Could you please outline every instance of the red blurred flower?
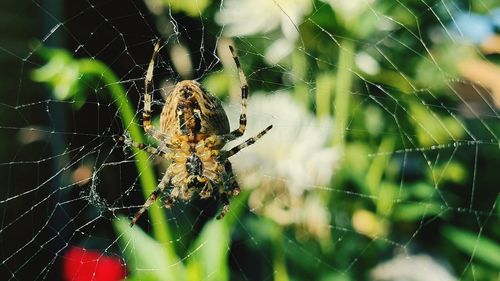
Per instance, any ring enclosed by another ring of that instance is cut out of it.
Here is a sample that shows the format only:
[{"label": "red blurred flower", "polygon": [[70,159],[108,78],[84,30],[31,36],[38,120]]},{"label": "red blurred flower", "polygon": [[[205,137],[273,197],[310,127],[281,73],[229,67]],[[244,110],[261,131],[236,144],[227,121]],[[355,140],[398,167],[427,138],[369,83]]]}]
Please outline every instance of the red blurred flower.
[{"label": "red blurred flower", "polygon": [[78,247],[71,247],[65,254],[63,260],[63,279],[69,281],[116,281],[123,280],[126,276],[126,269],[125,267],[119,258],[105,255],[101,252]]}]

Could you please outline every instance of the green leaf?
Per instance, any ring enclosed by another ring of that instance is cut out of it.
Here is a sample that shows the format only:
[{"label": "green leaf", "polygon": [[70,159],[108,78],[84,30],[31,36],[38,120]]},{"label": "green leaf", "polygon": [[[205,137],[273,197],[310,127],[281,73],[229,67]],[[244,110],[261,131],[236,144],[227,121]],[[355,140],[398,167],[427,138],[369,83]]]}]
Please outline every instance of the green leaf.
[{"label": "green leaf", "polygon": [[426,182],[422,181],[409,185],[406,189],[409,194],[422,200],[417,200],[419,201],[424,200],[428,200],[433,197],[436,192],[436,188]]},{"label": "green leaf", "polygon": [[350,281],[352,280],[348,274],[344,273],[328,273],[322,276],[321,277],[320,281]]},{"label": "green leaf", "polygon": [[231,82],[229,78],[230,76],[224,71],[220,72],[215,72],[210,74],[203,80],[203,84],[205,88],[209,90],[212,94],[222,99],[226,96],[228,92],[230,87],[230,82]]},{"label": "green leaf", "polygon": [[464,136],[464,131],[461,124],[454,118],[436,114],[420,103],[412,102],[409,106],[412,118],[410,120],[413,124],[419,143],[425,146],[430,146],[447,142],[451,139],[460,139]]},{"label": "green leaf", "polygon": [[415,221],[420,220],[425,217],[438,215],[444,211],[440,206],[441,205],[430,203],[431,204],[424,203],[420,203],[416,203],[408,204],[404,204],[398,205],[396,209],[393,213],[394,220],[407,221]]},{"label": "green leaf", "polygon": [[124,217],[119,217],[112,222],[119,238],[119,244],[121,248],[121,252],[124,253],[128,268],[131,273],[131,280],[185,280],[185,270],[182,263],[178,257],[173,257],[169,256],[162,245],[149,236],[138,227],[130,227],[130,221]]},{"label": "green leaf", "polygon": [[203,12],[209,5],[211,1],[209,0],[164,0],[162,1],[154,1],[161,5],[162,3],[165,9],[171,9],[175,12],[183,12],[192,17],[196,17],[203,13]]},{"label": "green leaf", "polygon": [[229,270],[227,266],[228,255],[230,244],[230,232],[229,228],[225,222],[220,220],[212,220],[206,224],[200,235],[192,246],[190,252],[190,256],[187,263],[187,268],[188,280],[213,280],[220,281],[229,280]]},{"label": "green leaf", "polygon": [[378,198],[379,198],[376,202],[377,214],[387,217],[391,215],[397,194],[398,185],[397,186],[390,182],[383,181],[380,185],[378,194]]},{"label": "green leaf", "polygon": [[33,81],[47,83],[54,91],[54,96],[59,100],[67,100],[73,98],[79,89],[80,73],[78,62],[72,58],[69,52],[62,49],[49,49],[43,48],[40,52],[42,57],[47,60],[46,64],[34,70],[31,74]]},{"label": "green leaf", "polygon": [[368,168],[370,163],[370,159],[365,156],[372,152],[366,143],[358,142],[354,142],[347,143],[345,154],[346,155],[343,173],[340,173],[336,176],[341,176],[344,174],[350,180],[354,182],[364,190],[368,190],[365,179],[366,175],[366,171]]},{"label": "green leaf", "polygon": [[444,228],[443,235],[453,243],[457,248],[470,255],[477,261],[481,261],[485,263],[493,266],[496,268],[500,268],[500,245],[496,242],[478,234],[449,226]]},{"label": "green leaf", "polygon": [[126,281],[156,281],[158,280],[155,274],[151,273],[142,273],[139,275],[135,275],[127,276]]},{"label": "green leaf", "polygon": [[395,144],[395,139],[392,137],[387,137],[382,140],[376,155],[373,159],[366,173],[365,181],[365,185],[369,190],[365,191],[371,195],[378,196],[378,194],[383,177],[387,169],[387,165],[389,160],[392,155],[386,152],[393,151]]}]

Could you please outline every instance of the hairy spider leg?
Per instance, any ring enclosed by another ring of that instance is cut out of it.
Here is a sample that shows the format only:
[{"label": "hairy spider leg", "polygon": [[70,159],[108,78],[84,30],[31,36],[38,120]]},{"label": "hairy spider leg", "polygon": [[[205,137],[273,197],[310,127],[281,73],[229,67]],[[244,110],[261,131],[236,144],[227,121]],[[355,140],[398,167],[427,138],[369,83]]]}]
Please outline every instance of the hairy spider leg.
[{"label": "hairy spider leg", "polygon": [[244,142],[229,150],[224,152],[224,157],[228,158],[234,155],[243,149],[253,144],[254,143],[268,132],[268,131],[274,126],[270,125],[254,137],[252,137],[248,139]]},{"label": "hairy spider leg", "polygon": [[241,87],[241,96],[242,100],[241,105],[241,110],[239,122],[239,127],[231,132],[227,135],[223,137],[228,141],[233,140],[243,135],[245,131],[247,123],[247,104],[249,89],[246,77],[241,67],[239,59],[233,47],[229,46],[232,56],[238,70]]},{"label": "hairy spider leg", "polygon": [[163,192],[165,188],[170,182],[170,177],[167,172],[160,182],[157,187],[150,195],[140,210],[136,212],[130,224],[131,227],[133,227],[137,221],[146,210],[155,202],[159,195]]},{"label": "hairy spider leg", "polygon": [[224,191],[227,192],[229,196],[237,196],[240,192],[240,188],[232,169],[232,165],[230,161],[226,159],[225,163],[224,164],[225,168],[225,172],[227,176],[227,181],[226,179],[225,185],[229,187]]},{"label": "hairy spider leg", "polygon": [[153,76],[154,68],[158,55],[160,47],[160,40],[155,44],[152,57],[147,69],[145,80],[144,110],[143,111],[143,126],[146,133],[152,135],[157,141],[163,142],[165,137],[161,132],[154,128],[151,121],[151,116],[152,112],[151,108],[152,100]]},{"label": "hairy spider leg", "polygon": [[229,210],[229,200],[227,194],[224,192],[220,194],[220,200],[222,201],[223,205],[223,206],[221,213],[215,218],[218,220],[222,219]]},{"label": "hairy spider leg", "polygon": [[168,154],[163,151],[159,148],[141,143],[135,142],[129,139],[127,139],[123,136],[116,136],[114,141],[122,143],[128,146],[132,146],[144,151],[145,151],[155,156],[157,156],[161,157],[165,159],[169,159]]}]

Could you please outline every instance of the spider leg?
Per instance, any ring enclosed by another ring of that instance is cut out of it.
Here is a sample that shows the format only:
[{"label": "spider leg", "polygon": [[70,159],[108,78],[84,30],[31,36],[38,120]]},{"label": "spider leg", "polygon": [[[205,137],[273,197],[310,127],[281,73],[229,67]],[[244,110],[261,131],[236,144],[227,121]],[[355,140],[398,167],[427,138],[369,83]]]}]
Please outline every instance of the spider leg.
[{"label": "spider leg", "polygon": [[174,203],[175,202],[175,198],[171,195],[173,194],[170,194],[166,195],[163,199],[163,206],[164,204],[165,208],[169,208],[170,209]]},{"label": "spider leg", "polygon": [[248,139],[244,142],[229,150],[224,152],[223,156],[226,158],[228,158],[232,156],[248,146],[252,145],[254,143],[268,132],[272,127],[272,125],[270,125],[254,137]]},{"label": "spider leg", "polygon": [[212,194],[213,187],[213,183],[211,181],[207,181],[204,185],[200,192],[199,191],[200,197],[201,199],[205,199],[209,198]]},{"label": "spider leg", "polygon": [[229,200],[227,194],[224,192],[220,194],[220,200],[222,201],[223,205],[223,206],[221,213],[215,218],[219,220],[222,219],[229,210]]},{"label": "spider leg", "polygon": [[159,41],[155,44],[152,57],[147,69],[145,80],[144,110],[143,111],[143,126],[146,133],[149,134],[162,143],[165,135],[153,127],[151,120],[151,116],[152,112],[151,108],[152,100],[153,76],[154,67],[158,56],[160,45]]},{"label": "spider leg", "polygon": [[225,180],[223,184],[223,189],[219,190],[220,201],[224,204],[223,205],[221,213],[216,217],[218,220],[223,218],[229,211],[229,197],[237,196],[240,192],[240,189],[233,172],[231,163],[227,159],[224,164],[225,171]]},{"label": "spider leg", "polygon": [[232,56],[238,70],[241,87],[241,96],[242,100],[241,107],[241,111],[239,121],[239,127],[223,137],[228,141],[233,140],[240,136],[244,134],[246,128],[247,120],[246,113],[247,115],[247,103],[249,90],[247,80],[245,75],[241,67],[239,59],[233,47],[229,46]]},{"label": "spider leg", "polygon": [[144,204],[139,211],[137,211],[132,220],[130,224],[131,227],[133,227],[141,216],[154,202],[158,197],[164,190],[167,185],[168,185],[170,181],[170,177],[168,173],[166,173],[160,182],[157,187],[150,195]]},{"label": "spider leg", "polygon": [[121,143],[126,144],[124,145],[135,147],[139,149],[147,152],[155,156],[157,156],[161,157],[165,159],[169,159],[168,154],[159,148],[147,145],[143,143],[138,143],[126,138],[122,136],[115,136],[115,141]]},{"label": "spider leg", "polygon": [[225,171],[227,178],[226,184],[225,185],[229,188],[225,189],[229,196],[233,196],[231,197],[237,196],[240,192],[240,188],[232,169],[232,165],[230,161],[226,160],[224,165],[225,167]]}]

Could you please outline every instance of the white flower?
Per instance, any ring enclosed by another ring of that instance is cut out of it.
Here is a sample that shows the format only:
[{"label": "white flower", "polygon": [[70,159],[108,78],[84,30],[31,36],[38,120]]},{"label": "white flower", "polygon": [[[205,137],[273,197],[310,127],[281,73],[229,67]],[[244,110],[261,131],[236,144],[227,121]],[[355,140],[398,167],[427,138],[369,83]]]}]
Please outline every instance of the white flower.
[{"label": "white flower", "polygon": [[[215,19],[220,25],[224,26],[224,34],[229,37],[238,36],[245,36],[262,33],[267,33],[280,27],[284,37],[276,40],[271,46],[264,56],[269,63],[275,63],[290,53],[293,48],[292,46],[298,37],[298,26],[302,23],[304,16],[310,12],[312,8],[312,0],[226,0],[223,7],[217,15]],[[281,50],[281,52],[276,51]]]},{"label": "white flower", "polygon": [[403,280],[422,281],[453,281],[458,280],[443,265],[430,256],[421,253],[420,255],[406,256],[401,255],[378,265],[371,271],[371,280],[378,281],[378,280],[391,281]]},{"label": "white flower", "polygon": [[[244,181],[248,186],[257,185],[262,177],[270,176],[282,180],[293,195],[301,196],[304,191],[328,184],[332,176],[335,165],[339,157],[339,153],[337,149],[326,146],[331,137],[333,122],[331,118],[317,119],[300,105],[287,93],[276,93],[272,95],[252,94],[249,103],[248,126],[244,136],[252,136],[256,135],[269,124],[273,124],[273,129],[256,143],[239,152],[237,157],[231,158],[235,169],[244,175]],[[238,120],[239,105],[233,105],[228,109],[231,121]],[[234,141],[231,145],[238,143]],[[238,124],[233,124],[234,128]]]},{"label": "white flower", "polygon": [[[329,213],[323,201],[311,191],[318,187],[328,185],[332,177],[337,162],[340,157],[340,153],[336,148],[326,147],[331,137],[333,121],[329,118],[317,119],[300,105],[295,102],[289,93],[277,93],[272,95],[252,94],[249,103],[248,123],[246,137],[256,135],[269,124],[273,124],[273,129],[254,144],[244,149],[231,159],[241,186],[255,188],[249,200],[250,207],[255,211],[273,219],[278,223],[284,225],[295,224],[305,229],[307,233],[320,238],[328,236]],[[234,104],[227,110],[230,116],[230,120],[237,120],[239,105]],[[232,142],[227,148],[234,146],[238,142]],[[311,226],[312,221],[318,222]]]},{"label": "white flower", "polygon": [[376,1],[374,0],[348,0],[350,1],[342,0],[321,0],[324,2],[329,3],[332,8],[343,20],[347,22],[351,22],[356,19],[371,5]]}]

